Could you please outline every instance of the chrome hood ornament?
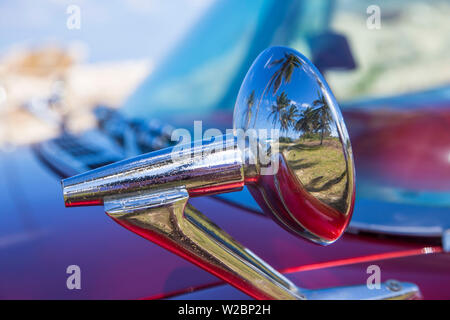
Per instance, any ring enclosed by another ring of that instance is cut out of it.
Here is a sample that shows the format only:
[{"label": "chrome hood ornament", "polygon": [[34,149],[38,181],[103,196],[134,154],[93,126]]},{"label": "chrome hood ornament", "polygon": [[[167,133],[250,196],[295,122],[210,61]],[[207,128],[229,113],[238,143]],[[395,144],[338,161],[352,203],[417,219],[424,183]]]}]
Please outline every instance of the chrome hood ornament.
[{"label": "chrome hood ornament", "polygon": [[[354,166],[349,138],[337,103],[324,79],[313,65],[301,54],[289,48],[273,47],[260,54],[246,75],[237,98],[234,114],[233,133],[208,140],[162,150],[121,161],[62,181],[65,206],[92,205],[104,205],[106,213],[124,227],[154,242],[203,268],[255,298],[264,299],[285,299],[320,298],[320,291],[301,290],[255,255],[232,238],[187,202],[192,197],[239,190],[246,184],[267,214],[288,231],[320,244],[331,244],[342,235],[351,218],[354,203],[355,183]],[[345,288],[347,296],[356,288],[361,293],[361,287]]]}]

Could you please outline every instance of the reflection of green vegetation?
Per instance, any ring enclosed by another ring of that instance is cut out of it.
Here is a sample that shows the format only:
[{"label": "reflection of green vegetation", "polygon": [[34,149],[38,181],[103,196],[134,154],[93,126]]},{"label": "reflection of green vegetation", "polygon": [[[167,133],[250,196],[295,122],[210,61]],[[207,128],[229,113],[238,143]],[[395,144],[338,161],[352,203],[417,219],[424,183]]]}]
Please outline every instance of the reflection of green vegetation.
[{"label": "reflection of green vegetation", "polygon": [[283,79],[285,83],[289,83],[291,79],[294,69],[301,66],[301,62],[298,57],[293,54],[285,54],[285,57],[274,61],[270,64],[270,67],[277,65],[280,65],[280,67],[272,76],[269,82],[269,88],[273,85],[273,95],[277,92],[283,81]]},{"label": "reflection of green vegetation", "polygon": [[320,131],[321,135],[320,145],[322,145],[325,132],[329,132],[329,125],[332,120],[330,112],[330,108],[326,99],[324,95],[319,91],[318,92],[319,98],[313,101],[313,106],[316,107],[312,112],[312,116],[317,124],[317,130]]},{"label": "reflection of green vegetation", "polygon": [[256,123],[260,105],[264,97],[269,90],[273,87],[273,94],[275,95],[283,82],[288,83],[290,82],[292,77],[293,71],[297,68],[301,66],[301,61],[296,55],[292,54],[286,54],[283,58],[273,61],[268,68],[279,65],[279,68],[273,73],[262,94],[257,107],[255,115],[255,123]]},{"label": "reflection of green vegetation", "polygon": [[322,92],[318,90],[317,94],[318,98],[313,101],[312,105],[305,108],[299,113],[297,106],[292,104],[285,91],[276,97],[276,103],[272,105],[271,110],[268,116],[268,119],[272,118],[272,122],[275,127],[279,123],[282,131],[288,131],[289,128],[293,127],[296,131],[301,132],[304,138],[314,138],[318,136],[320,137],[320,145],[322,145],[324,137],[330,135],[330,123],[332,122],[332,118],[328,102]]},{"label": "reflection of green vegetation", "polygon": [[316,120],[313,115],[313,107],[309,106],[301,111],[300,116],[295,125],[295,129],[300,132],[303,132],[303,136],[310,136],[314,131],[317,126]]},{"label": "reflection of green vegetation", "polygon": [[246,122],[245,129],[248,129],[250,120],[251,118],[252,109],[254,104],[255,92],[255,90],[252,90],[251,94],[247,97],[246,103],[247,107],[245,110],[244,114],[245,124]]},{"label": "reflection of green vegetation", "polygon": [[295,105],[291,104],[291,100],[288,99],[286,94],[284,91],[276,98],[276,104],[272,105],[272,108],[268,118],[273,117],[272,122],[274,126],[279,123],[282,131],[286,131],[293,126],[298,115],[297,107]]},{"label": "reflection of green vegetation", "polygon": [[295,141],[295,144],[291,143],[284,143],[280,142],[280,149],[292,169],[306,190],[322,201],[344,212],[345,200],[347,196],[347,167],[339,138],[325,137],[321,146],[317,139],[300,139]]},{"label": "reflection of green vegetation", "polygon": [[292,139],[288,137],[280,137],[279,139],[279,143],[281,144],[285,143],[289,143],[292,142]]},{"label": "reflection of green vegetation", "polygon": [[272,123],[275,125],[279,123],[280,121],[281,115],[286,109],[289,105],[290,101],[287,97],[286,93],[284,91],[279,95],[278,95],[276,99],[276,103],[271,107],[271,111],[268,118],[272,117]]},{"label": "reflection of green vegetation", "polygon": [[296,106],[292,105],[290,105],[288,109],[283,111],[281,114],[280,119],[281,127],[281,131],[286,131],[292,126],[296,119],[298,114]]},{"label": "reflection of green vegetation", "polygon": [[313,134],[320,132],[320,145],[322,145],[324,137],[325,136],[330,134],[330,130],[329,126],[332,119],[330,112],[330,108],[326,99],[324,95],[318,90],[318,99],[313,101],[313,105],[306,108],[300,113],[300,117],[295,124],[295,130],[303,132],[304,138],[312,138],[316,136]]}]

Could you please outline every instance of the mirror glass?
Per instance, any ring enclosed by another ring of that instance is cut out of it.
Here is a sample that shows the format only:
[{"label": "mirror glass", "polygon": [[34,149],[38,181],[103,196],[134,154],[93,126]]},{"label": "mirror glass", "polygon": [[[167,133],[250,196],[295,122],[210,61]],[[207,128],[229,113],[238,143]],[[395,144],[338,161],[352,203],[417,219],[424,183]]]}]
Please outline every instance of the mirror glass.
[{"label": "mirror glass", "polygon": [[272,47],[261,53],[250,68],[243,82],[235,105],[233,125],[235,130],[242,129],[247,133],[249,129],[264,130],[273,130],[279,138],[275,139],[272,133],[267,133],[266,149],[277,162],[272,173],[264,173],[264,164],[260,163],[258,180],[249,185],[250,191],[262,208],[281,225],[290,231],[321,244],[331,243],[338,239],[345,229],[351,217],[354,201],[354,167],[350,141],[337,102],[323,77],[308,59],[296,51],[285,47]]}]

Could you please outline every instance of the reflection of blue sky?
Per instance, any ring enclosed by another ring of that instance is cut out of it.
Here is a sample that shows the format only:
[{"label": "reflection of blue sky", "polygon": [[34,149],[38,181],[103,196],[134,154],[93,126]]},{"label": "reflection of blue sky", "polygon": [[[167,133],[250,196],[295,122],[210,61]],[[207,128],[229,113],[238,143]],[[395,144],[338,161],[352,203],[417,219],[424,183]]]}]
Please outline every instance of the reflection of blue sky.
[{"label": "reflection of blue sky", "polygon": [[[284,90],[287,96],[297,108],[299,113],[305,108],[313,105],[313,102],[319,98],[318,91],[322,92],[329,102],[330,107],[333,103],[333,98],[324,90],[319,86],[318,81],[325,81],[317,78],[317,70],[314,70],[309,67],[310,62],[302,59],[302,65],[303,71],[296,70],[292,75],[290,83],[283,83],[274,96],[272,87],[261,103],[261,110],[256,121],[256,128],[265,128],[269,118],[270,123],[272,118],[271,116],[272,106],[276,104],[276,99]],[[255,79],[252,85],[257,88],[256,92],[256,96],[260,96],[270,78],[280,65],[270,66],[271,62],[281,58],[281,56],[274,56],[265,64],[266,72]],[[329,128],[331,136],[335,137],[339,136],[336,124],[332,121]],[[298,139],[298,133],[291,129],[286,135],[293,139]],[[275,125],[274,128],[281,129],[279,125]],[[332,116],[336,119],[336,113]]]},{"label": "reflection of blue sky", "polygon": [[[0,2],[0,53],[4,51],[13,45],[23,44],[28,45],[39,45],[43,43],[54,43],[67,45],[74,41],[84,43],[87,47],[89,61],[153,58],[157,59],[164,55],[169,49],[187,30],[192,23],[213,0],[125,0],[92,1],[84,0],[48,0],[44,1],[22,0],[9,0]],[[66,10],[69,5],[79,5],[81,12],[81,30],[69,30],[66,26],[66,21],[68,17]]]}]

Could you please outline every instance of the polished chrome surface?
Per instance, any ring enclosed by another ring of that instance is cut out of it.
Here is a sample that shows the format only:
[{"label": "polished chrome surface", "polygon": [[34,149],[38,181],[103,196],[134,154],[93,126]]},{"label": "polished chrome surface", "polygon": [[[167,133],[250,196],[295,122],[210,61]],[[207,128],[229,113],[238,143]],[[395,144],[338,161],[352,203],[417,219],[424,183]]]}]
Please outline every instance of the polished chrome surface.
[{"label": "polished chrome surface", "polygon": [[338,287],[315,290],[300,290],[306,299],[311,300],[412,300],[421,298],[421,294],[419,289],[415,284],[404,282],[399,282],[395,280],[389,280],[383,283],[380,283],[380,288],[369,289],[366,285],[360,285],[344,287]]},{"label": "polished chrome surface", "polygon": [[[118,162],[62,181],[65,206],[104,204],[107,213],[121,225],[177,254],[219,277],[251,296],[260,299],[300,299],[305,298],[291,282],[233,239],[187,203],[189,197],[240,190],[246,184],[255,190],[255,196],[275,221],[293,233],[322,244],[332,243],[343,233],[351,217],[354,197],[354,171],[350,143],[337,104],[323,79],[311,63],[298,53],[288,48],[275,47],[266,50],[257,58],[243,82],[235,108],[233,135],[214,137],[207,141],[198,141],[185,145],[180,145]],[[280,129],[280,141],[267,133],[267,129]],[[257,134],[242,131],[238,128],[259,130]]]},{"label": "polished chrome surface", "polygon": [[[103,203],[105,197],[137,193],[152,190],[166,189],[176,187],[185,187],[191,196],[212,194],[220,192],[240,190],[244,184],[244,176],[241,156],[234,137],[225,137],[224,139],[204,141],[200,144],[194,143],[181,147],[169,148],[121,161],[63,180],[63,192],[66,206],[89,205]],[[221,152],[211,152],[220,148]]]},{"label": "polished chrome surface", "polygon": [[[399,282],[395,280],[389,280],[380,284],[380,288],[368,289],[366,285],[346,286],[313,290],[298,289],[306,300],[412,300],[421,299],[422,296],[418,288],[415,284],[404,282]],[[171,300],[226,300],[230,299],[234,300],[249,299],[240,293],[231,289],[226,285],[221,285],[186,293],[168,298]]]},{"label": "polished chrome surface", "polygon": [[343,233],[351,218],[354,203],[355,181],[354,164],[349,137],[337,103],[324,78],[308,59],[296,51],[285,47],[272,47],[261,53],[251,67],[244,80],[237,99],[234,114],[234,129],[254,129],[259,130],[278,129],[280,134],[279,143],[279,170],[275,175],[262,175],[257,182],[249,185],[250,190],[262,208],[284,227],[292,232],[322,244],[332,243]]},{"label": "polished chrome surface", "polygon": [[313,300],[336,299],[412,299],[421,296],[416,285],[408,283],[400,283],[394,280],[379,284],[381,288],[369,290],[366,285],[310,290],[299,288],[248,249],[240,244],[201,213],[187,203],[189,195],[185,188],[174,188],[124,197],[106,196],[104,206],[108,215],[123,226],[181,256],[233,285],[240,290],[255,298],[262,299],[309,299]]},{"label": "polished chrome surface", "polygon": [[189,196],[187,190],[183,188],[175,188],[127,197],[106,197],[105,202],[105,212],[120,224],[146,238],[185,258],[228,282],[233,278],[232,284],[239,289],[256,298],[263,299],[303,299],[302,295],[298,293],[297,287],[246,248],[241,245],[218,227],[206,217],[187,203]]}]

